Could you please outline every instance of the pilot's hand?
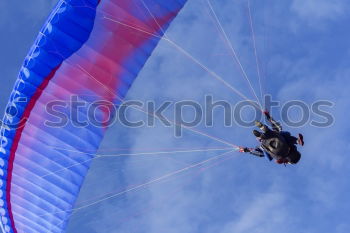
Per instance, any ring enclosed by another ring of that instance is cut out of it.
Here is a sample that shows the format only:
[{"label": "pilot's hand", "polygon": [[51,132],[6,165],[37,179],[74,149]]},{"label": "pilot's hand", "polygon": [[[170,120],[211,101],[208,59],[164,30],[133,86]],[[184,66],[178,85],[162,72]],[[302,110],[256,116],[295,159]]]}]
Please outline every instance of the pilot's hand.
[{"label": "pilot's hand", "polygon": [[240,146],[239,151],[242,152],[246,153],[251,151],[249,148],[245,147],[241,147]]}]

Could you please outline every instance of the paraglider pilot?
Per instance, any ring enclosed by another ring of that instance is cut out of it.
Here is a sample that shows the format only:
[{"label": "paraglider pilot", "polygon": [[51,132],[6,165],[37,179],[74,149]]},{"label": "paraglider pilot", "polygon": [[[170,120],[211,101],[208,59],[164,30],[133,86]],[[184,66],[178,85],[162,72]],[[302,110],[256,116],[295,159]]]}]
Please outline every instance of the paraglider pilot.
[{"label": "paraglider pilot", "polygon": [[261,145],[253,149],[245,147],[240,147],[240,152],[250,153],[251,154],[260,157],[266,157],[269,161],[274,160],[279,164],[295,164],[299,162],[301,155],[296,146],[298,144],[302,146],[304,145],[303,137],[302,134],[299,134],[298,138],[293,136],[287,131],[282,131],[281,125],[270,116],[269,112],[265,111],[264,114],[267,120],[271,125],[272,129],[258,121],[255,122],[256,126],[263,132],[257,130],[253,130],[253,134],[261,144]]}]

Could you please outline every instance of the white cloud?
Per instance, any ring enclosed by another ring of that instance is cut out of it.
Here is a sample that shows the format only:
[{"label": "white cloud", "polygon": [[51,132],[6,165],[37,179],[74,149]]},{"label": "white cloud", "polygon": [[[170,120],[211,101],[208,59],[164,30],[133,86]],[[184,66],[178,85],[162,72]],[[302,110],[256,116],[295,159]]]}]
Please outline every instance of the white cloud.
[{"label": "white cloud", "polygon": [[277,226],[288,225],[288,214],[287,210],[283,206],[285,199],[282,193],[264,193],[264,194],[258,195],[256,199],[251,201],[250,205],[246,207],[245,211],[241,212],[238,220],[227,224],[222,232],[225,233],[254,233],[273,232],[277,232],[276,230]]},{"label": "white cloud", "polygon": [[317,27],[321,27],[324,22],[328,20],[337,20],[347,12],[347,8],[348,2],[341,0],[331,0],[333,1],[325,0],[294,0],[291,6],[292,10],[304,21],[305,21],[310,25]]}]

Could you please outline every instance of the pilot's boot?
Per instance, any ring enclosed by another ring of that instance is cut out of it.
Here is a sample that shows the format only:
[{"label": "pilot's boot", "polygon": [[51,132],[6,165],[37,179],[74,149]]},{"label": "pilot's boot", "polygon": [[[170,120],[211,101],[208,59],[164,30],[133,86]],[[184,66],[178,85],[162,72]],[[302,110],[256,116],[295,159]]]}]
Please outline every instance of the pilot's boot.
[{"label": "pilot's boot", "polygon": [[268,129],[267,126],[258,121],[255,121],[255,125],[263,131],[264,133],[267,132]]}]

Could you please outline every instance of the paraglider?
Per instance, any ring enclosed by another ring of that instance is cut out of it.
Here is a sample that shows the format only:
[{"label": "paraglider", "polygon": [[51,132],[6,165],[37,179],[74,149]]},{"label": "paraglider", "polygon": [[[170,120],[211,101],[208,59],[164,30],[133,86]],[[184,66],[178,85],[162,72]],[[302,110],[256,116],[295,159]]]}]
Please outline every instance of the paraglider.
[{"label": "paraglider", "polygon": [[[121,105],[129,89],[172,21],[185,4],[185,0],[60,0],[45,24],[24,62],[14,88],[1,126],[0,153],[0,203],[1,227],[4,232],[60,232],[64,231],[78,196],[82,184],[89,169],[91,159],[97,151],[107,128],[105,124],[76,128],[71,122],[58,127],[49,127],[45,122],[55,122],[55,117],[49,114],[45,107],[56,101],[67,103],[74,97],[87,103],[87,105],[101,101],[107,101],[117,106]],[[243,152],[257,153],[261,155],[267,151],[272,158],[283,157],[275,160],[283,162],[297,163],[291,157],[292,150],[297,151],[293,141],[282,141],[287,136],[279,132],[273,137],[264,138],[270,131],[267,126],[256,124],[264,132],[253,131],[262,143],[262,147],[255,150],[242,148]],[[103,109],[97,109],[98,122],[106,122],[112,113]],[[273,142],[288,143],[288,153],[282,153],[276,149],[286,150],[286,145],[272,149]],[[88,107],[79,108],[81,118],[87,118],[89,114]],[[273,120],[267,113],[268,119]]]},{"label": "paraglider", "polygon": [[272,129],[258,121],[256,121],[256,125],[262,132],[253,129],[253,134],[261,144],[259,147],[253,148],[241,147],[239,152],[249,153],[256,156],[261,157],[266,157],[270,161],[275,160],[279,164],[294,164],[298,163],[301,157],[300,153],[297,149],[296,145],[304,145],[303,135],[299,134],[298,138],[294,137],[290,133],[286,131],[282,131],[282,126],[270,116],[269,112],[265,111],[264,113],[268,122],[272,125]]},{"label": "paraglider", "polygon": [[[83,128],[74,128],[72,124],[67,124],[60,127],[48,127],[44,122],[56,120],[46,111],[45,106],[54,101],[68,103],[72,96],[76,96],[88,105],[97,101],[108,101],[119,107],[128,90],[173,19],[185,4],[185,0],[60,0],[42,29],[24,62],[14,88],[1,126],[0,167],[0,203],[1,227],[4,232],[61,232],[65,229],[91,161],[99,146],[106,130],[105,126],[90,125]],[[106,109],[98,109],[96,114],[101,121],[109,117]],[[81,116],[88,116],[88,111],[87,107],[79,109]]]}]

